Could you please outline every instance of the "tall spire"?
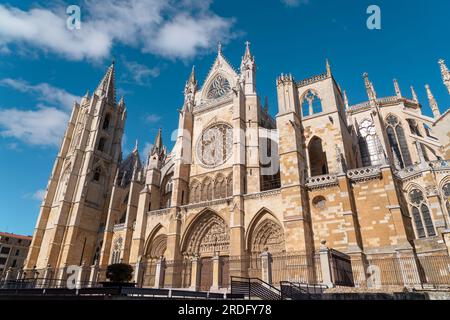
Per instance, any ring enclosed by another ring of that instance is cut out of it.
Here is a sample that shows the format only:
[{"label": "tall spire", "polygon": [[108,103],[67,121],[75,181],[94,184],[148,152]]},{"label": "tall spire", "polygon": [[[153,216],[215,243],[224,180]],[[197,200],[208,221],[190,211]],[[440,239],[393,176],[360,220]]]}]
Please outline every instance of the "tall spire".
[{"label": "tall spire", "polygon": [[368,73],[364,73],[363,76],[365,84],[366,90],[368,97],[371,102],[375,102],[377,98],[375,90],[372,82],[369,80]]},{"label": "tall spire", "polygon": [[108,69],[106,73],[96,89],[95,94],[99,96],[99,97],[103,97],[104,96],[109,103],[114,104],[115,102],[115,63],[113,59],[111,66]]},{"label": "tall spire", "polygon": [[393,79],[394,87],[396,95],[399,98],[403,97],[402,96],[401,92],[397,79]]},{"label": "tall spire", "polygon": [[441,59],[437,62],[440,64],[440,68],[442,76],[443,81],[445,86],[446,86],[449,93],[450,95],[450,73],[443,59]]},{"label": "tall spire", "polygon": [[152,148],[151,154],[156,154],[154,153],[161,154],[163,146],[162,141],[162,130],[163,129],[159,128],[157,135],[155,139],[155,142]]},{"label": "tall spire", "polygon": [[345,108],[348,109],[349,107],[349,102],[347,94],[345,90],[343,92],[344,102]]},{"label": "tall spire", "polygon": [[331,77],[332,73],[331,72],[331,67],[328,59],[326,59],[326,72],[328,77]]},{"label": "tall spire", "polygon": [[184,107],[183,105],[183,110],[187,110],[185,109],[192,110],[194,103],[195,98],[195,94],[198,89],[198,83],[196,79],[195,72],[195,66],[193,66],[192,69],[191,73],[187,82],[186,83],[184,92],[185,98]]},{"label": "tall spire", "polygon": [[431,91],[430,87],[427,83],[425,86],[430,107],[433,113],[435,119],[437,119],[441,116],[440,111],[437,102]]},{"label": "tall spire", "polygon": [[136,139],[134,148],[132,152],[133,153],[137,153],[138,151],[138,139]]},{"label": "tall spire", "polygon": [[250,43],[251,42],[247,41],[245,43],[246,48],[245,51],[243,58],[244,61],[248,59],[252,60],[253,58],[253,57],[250,50]]},{"label": "tall spire", "polygon": [[411,87],[412,98],[414,102],[419,103],[419,100],[417,95],[413,86],[411,84],[411,86],[410,89]]}]

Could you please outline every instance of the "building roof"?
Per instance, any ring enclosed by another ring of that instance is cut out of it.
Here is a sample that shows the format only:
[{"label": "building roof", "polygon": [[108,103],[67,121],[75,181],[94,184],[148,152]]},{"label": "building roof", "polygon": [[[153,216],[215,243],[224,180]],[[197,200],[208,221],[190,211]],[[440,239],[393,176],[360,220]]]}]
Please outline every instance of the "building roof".
[{"label": "building roof", "polygon": [[0,232],[0,237],[4,236],[7,237],[19,239],[28,240],[32,241],[32,236],[19,235],[17,234],[4,232]]}]

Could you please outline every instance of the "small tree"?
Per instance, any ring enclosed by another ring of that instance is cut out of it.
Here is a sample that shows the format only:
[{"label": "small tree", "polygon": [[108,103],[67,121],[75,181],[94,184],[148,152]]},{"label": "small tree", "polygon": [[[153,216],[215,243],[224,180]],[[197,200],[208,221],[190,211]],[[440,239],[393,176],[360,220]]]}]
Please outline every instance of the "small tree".
[{"label": "small tree", "polygon": [[106,277],[108,279],[112,282],[128,282],[132,279],[133,269],[131,265],[123,263],[116,263],[118,264],[113,264],[108,266],[107,268]]}]

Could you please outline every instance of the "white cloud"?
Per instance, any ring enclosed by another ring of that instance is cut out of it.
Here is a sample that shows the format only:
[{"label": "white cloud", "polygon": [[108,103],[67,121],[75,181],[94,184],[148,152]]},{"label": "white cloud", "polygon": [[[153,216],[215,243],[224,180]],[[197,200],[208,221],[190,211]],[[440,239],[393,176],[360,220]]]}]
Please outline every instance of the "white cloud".
[{"label": "white cloud", "polygon": [[15,108],[7,109],[0,109],[0,136],[14,138],[31,145],[42,146],[59,146],[65,130],[67,123],[69,117],[67,113],[52,107],[46,107],[42,106],[35,110],[20,110]]},{"label": "white cloud", "polygon": [[154,78],[159,76],[160,72],[160,71],[158,67],[149,68],[146,66],[138,63],[134,61],[128,61],[124,59],[123,58],[123,62],[124,66],[127,70],[134,82],[139,85],[148,85],[149,83],[150,78]]},{"label": "white cloud", "polygon": [[0,5],[0,48],[7,53],[6,46],[11,44],[20,46],[37,47],[42,51],[56,53],[68,59],[75,60],[87,59],[98,60],[109,56],[112,48],[116,43],[140,48],[145,52],[161,55],[170,58],[190,58],[194,56],[200,51],[211,48],[219,40],[225,42],[233,36],[231,29],[235,20],[228,18],[220,17],[210,10],[210,0],[186,1],[181,2],[161,0],[107,0],[101,1],[85,0],[81,5],[81,30],[69,30],[66,26],[66,13],[63,7],[32,8],[27,11],[9,6]]},{"label": "white cloud", "polygon": [[57,88],[47,83],[41,83],[34,85],[32,85],[27,82],[23,80],[17,79],[6,78],[4,79],[0,79],[0,86],[6,86],[12,88],[21,92],[28,93],[32,94],[36,96],[38,100],[57,107],[66,109],[71,110],[74,101],[80,101],[81,97],[74,95],[69,93],[63,89]]},{"label": "white cloud", "polygon": [[156,114],[150,114],[146,116],[145,120],[150,123],[156,123],[160,121],[161,120],[161,116],[160,116]]},{"label": "white cloud", "polygon": [[36,200],[41,201],[43,200],[45,196],[46,190],[42,189],[40,189],[36,191],[32,194],[32,198]]},{"label": "white cloud", "polygon": [[308,4],[309,4],[309,0],[281,0],[281,1],[285,6],[290,7],[297,7],[301,5]]}]

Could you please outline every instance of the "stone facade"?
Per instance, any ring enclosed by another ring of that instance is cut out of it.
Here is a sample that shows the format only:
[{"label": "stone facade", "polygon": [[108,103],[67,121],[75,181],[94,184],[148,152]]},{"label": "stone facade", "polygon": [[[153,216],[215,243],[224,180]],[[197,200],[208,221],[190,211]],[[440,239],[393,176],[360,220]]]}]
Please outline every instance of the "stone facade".
[{"label": "stone facade", "polygon": [[[441,115],[436,101],[427,87],[434,118],[423,115],[414,90],[412,99],[402,95],[398,83],[394,81],[395,96],[379,98],[367,74],[363,78],[368,97],[367,102],[351,106],[334,78],[328,61],[325,73],[297,82],[291,75],[282,75],[277,79],[278,111],[275,120],[269,115],[256,90],[256,64],[247,42],[239,73],[224,57],[220,45],[217,56],[203,84],[200,88],[193,69],[185,87],[185,100],[180,112],[176,143],[171,153],[165,148],[159,131],[149,156],[141,162],[137,146],[123,161],[120,148],[126,112],[124,100],[115,103],[113,64],[92,96],[86,95],[74,109],[47,188],[27,262],[27,268],[50,269],[58,276],[63,277],[65,268],[70,264],[89,266],[101,271],[110,263],[125,262],[135,266],[134,280],[144,287],[181,287],[204,290],[226,288],[229,284],[229,276],[257,276],[273,280],[289,280],[263,269],[269,264],[274,264],[280,256],[303,256],[308,271],[302,281],[321,282],[319,252],[325,244],[350,259],[367,259],[385,256],[416,256],[422,254],[449,254],[450,246],[450,172],[448,111]],[[105,273],[99,272],[95,279],[103,279]]]}]

